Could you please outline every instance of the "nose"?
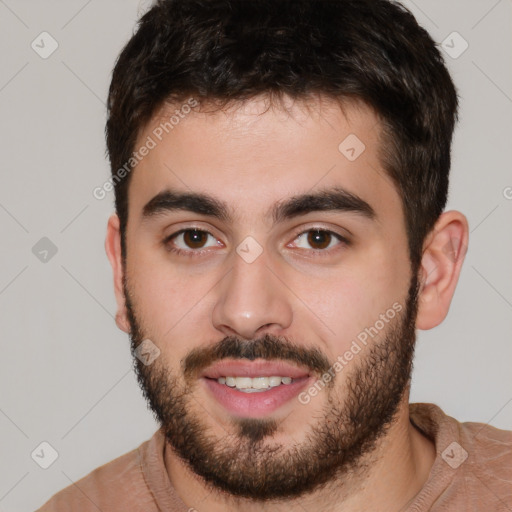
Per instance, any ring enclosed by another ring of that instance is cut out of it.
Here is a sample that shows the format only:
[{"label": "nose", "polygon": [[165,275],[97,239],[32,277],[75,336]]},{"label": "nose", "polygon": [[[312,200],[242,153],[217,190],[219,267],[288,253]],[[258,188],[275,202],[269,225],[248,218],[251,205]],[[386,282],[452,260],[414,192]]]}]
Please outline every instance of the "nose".
[{"label": "nose", "polygon": [[219,284],[215,305],[213,311],[213,323],[215,328],[227,336],[237,335],[246,339],[253,339],[266,333],[277,335],[289,327],[292,321],[293,313],[288,290],[278,276],[278,270],[271,269],[264,252],[253,263],[248,263],[235,253],[233,267]]}]

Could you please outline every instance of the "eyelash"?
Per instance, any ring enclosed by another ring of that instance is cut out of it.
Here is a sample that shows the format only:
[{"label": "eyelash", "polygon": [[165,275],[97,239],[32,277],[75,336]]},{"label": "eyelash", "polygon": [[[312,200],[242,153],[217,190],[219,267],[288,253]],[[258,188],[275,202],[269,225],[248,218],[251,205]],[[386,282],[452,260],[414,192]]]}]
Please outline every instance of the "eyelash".
[{"label": "eyelash", "polygon": [[[183,233],[191,231],[198,231],[214,237],[214,235],[207,231],[202,229],[192,227],[180,230],[170,235],[164,239],[163,244],[169,252],[171,252],[180,256],[193,257],[198,257],[209,250],[196,250],[192,249],[188,250],[184,250],[170,245],[171,240]],[[317,227],[313,227],[305,230],[297,230],[293,236],[295,241],[300,236],[308,233],[312,231],[318,231],[332,235],[341,243],[337,245],[351,246],[351,242],[343,236],[333,231],[326,229]],[[329,255],[334,249],[311,249],[309,250],[321,257]]]}]

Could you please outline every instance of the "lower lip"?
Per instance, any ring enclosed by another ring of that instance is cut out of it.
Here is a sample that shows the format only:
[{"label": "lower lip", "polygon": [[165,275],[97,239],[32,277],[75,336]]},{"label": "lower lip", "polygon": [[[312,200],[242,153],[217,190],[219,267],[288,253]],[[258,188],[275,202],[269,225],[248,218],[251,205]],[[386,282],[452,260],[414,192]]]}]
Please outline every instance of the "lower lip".
[{"label": "lower lip", "polygon": [[224,384],[219,384],[216,379],[206,378],[202,378],[208,388],[218,402],[231,413],[243,417],[248,417],[253,418],[262,417],[272,413],[298,395],[307,385],[311,379],[308,375],[299,379],[294,380],[289,384],[282,384],[261,392],[246,393],[230,387]]}]

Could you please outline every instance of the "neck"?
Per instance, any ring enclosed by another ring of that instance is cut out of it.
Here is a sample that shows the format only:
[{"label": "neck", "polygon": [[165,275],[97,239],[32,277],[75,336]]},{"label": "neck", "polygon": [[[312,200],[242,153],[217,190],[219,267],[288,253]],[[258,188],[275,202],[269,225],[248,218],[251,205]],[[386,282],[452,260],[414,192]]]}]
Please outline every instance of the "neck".
[{"label": "neck", "polygon": [[290,512],[319,509],[325,512],[360,512],[368,510],[378,510],[383,512],[401,510],[408,504],[421,489],[427,480],[436,456],[434,443],[424,436],[409,420],[408,393],[404,393],[404,398],[397,412],[396,420],[388,429],[386,433],[376,444],[375,449],[361,460],[358,467],[362,469],[344,477],[342,481],[334,479],[331,483],[319,490],[299,498],[283,501],[256,502],[251,500],[237,498],[220,491],[214,491],[201,479],[191,471],[167,444],[165,452],[165,464],[172,484],[181,498],[191,510],[215,512]]}]

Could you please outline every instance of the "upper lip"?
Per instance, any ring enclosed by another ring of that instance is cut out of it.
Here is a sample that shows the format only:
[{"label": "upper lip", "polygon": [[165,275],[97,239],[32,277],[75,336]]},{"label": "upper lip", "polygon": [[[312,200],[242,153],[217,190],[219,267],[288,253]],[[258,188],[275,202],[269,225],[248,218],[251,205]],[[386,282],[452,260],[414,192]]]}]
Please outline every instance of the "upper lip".
[{"label": "upper lip", "polygon": [[216,379],[220,377],[234,376],[253,377],[269,377],[273,376],[290,377],[294,379],[310,376],[309,371],[284,362],[276,361],[268,361],[264,360],[248,361],[233,360],[229,361],[222,361],[211,366],[202,372],[201,377]]}]

